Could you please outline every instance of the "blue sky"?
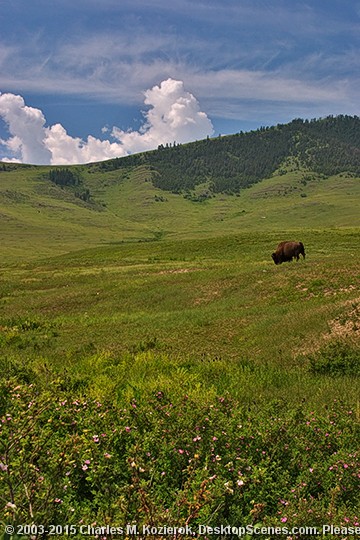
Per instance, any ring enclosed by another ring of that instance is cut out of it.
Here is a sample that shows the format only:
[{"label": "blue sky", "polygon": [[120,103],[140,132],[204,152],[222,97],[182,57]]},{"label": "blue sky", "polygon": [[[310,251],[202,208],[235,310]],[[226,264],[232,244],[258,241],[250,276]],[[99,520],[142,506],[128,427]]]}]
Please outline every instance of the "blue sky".
[{"label": "blue sky", "polygon": [[311,118],[335,114],[359,114],[360,34],[360,1],[328,0],[170,0],[0,0],[0,159],[37,163],[66,163],[92,161],[144,150],[165,142],[195,140],[211,135],[234,133],[289,121],[296,117]]}]

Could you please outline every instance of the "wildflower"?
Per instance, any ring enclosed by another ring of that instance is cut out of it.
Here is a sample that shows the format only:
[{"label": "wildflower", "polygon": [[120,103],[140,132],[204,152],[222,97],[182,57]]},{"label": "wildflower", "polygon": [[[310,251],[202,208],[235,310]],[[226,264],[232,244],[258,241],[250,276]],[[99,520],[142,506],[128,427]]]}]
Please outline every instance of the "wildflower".
[{"label": "wildflower", "polygon": [[233,489],[231,487],[231,482],[229,481],[225,483],[224,482],[224,486],[229,493],[233,494]]},{"label": "wildflower", "polygon": [[181,454],[185,453],[184,452],[184,450],[182,449],[178,449],[178,452]]},{"label": "wildflower", "polygon": [[5,506],[5,508],[12,509],[10,510],[14,510],[16,509],[16,505],[10,502],[8,502]]},{"label": "wildflower", "polygon": [[8,469],[8,466],[5,464],[1,462],[0,463],[0,470],[5,471]]},{"label": "wildflower", "polygon": [[217,441],[219,439],[215,436],[213,436],[212,439],[213,441]]},{"label": "wildflower", "polygon": [[309,468],[309,470],[312,474],[313,471],[313,468]]},{"label": "wildflower", "polygon": [[53,501],[56,503],[61,504],[63,501],[59,498],[57,498]]},{"label": "wildflower", "polygon": [[125,430],[126,432],[130,432],[131,430],[132,429],[128,426],[125,426]]},{"label": "wildflower", "polygon": [[281,522],[283,523],[286,523],[287,521],[287,516],[286,518],[285,516],[281,518]]},{"label": "wildflower", "polygon": [[238,486],[240,487],[244,485],[244,481],[242,480],[238,480],[237,483]]},{"label": "wildflower", "polygon": [[89,465],[85,464],[82,466],[82,470],[85,471],[88,469],[88,466]]},{"label": "wildflower", "polygon": [[98,441],[99,443],[99,439],[98,435],[95,435],[91,438],[93,438],[93,441],[97,443]]},{"label": "wildflower", "polygon": [[106,459],[110,459],[112,457],[109,453],[105,453],[104,456]]}]

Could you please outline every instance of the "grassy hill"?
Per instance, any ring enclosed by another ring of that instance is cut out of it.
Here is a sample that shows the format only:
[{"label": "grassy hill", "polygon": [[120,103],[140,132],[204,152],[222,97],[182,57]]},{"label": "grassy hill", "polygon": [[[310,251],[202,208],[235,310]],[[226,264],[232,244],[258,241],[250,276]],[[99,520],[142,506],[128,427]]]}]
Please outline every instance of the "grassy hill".
[{"label": "grassy hill", "polygon": [[[282,527],[287,537],[298,538],[292,527],[316,527],[323,539],[333,537],[321,527],[328,522],[341,528],[358,526],[360,509],[358,496],[360,396],[360,306],[359,283],[360,251],[359,217],[360,181],[355,172],[356,155],[344,130],[339,130],[339,144],[347,144],[348,168],[324,173],[313,164],[313,170],[296,154],[288,154],[268,177],[253,181],[236,193],[216,191],[209,176],[175,193],[155,185],[160,170],[146,162],[147,154],[101,164],[66,168],[34,167],[6,164],[0,175],[0,214],[3,255],[0,276],[0,489],[1,526],[15,526],[14,538],[44,537],[41,529],[20,529],[23,523],[72,526],[72,538],[82,538],[82,524],[124,526],[124,538],[131,536],[127,526],[191,527],[177,538],[199,538],[199,526]],[[302,239],[307,255],[305,260],[274,266],[270,253],[281,239]],[[313,155],[313,142],[306,147],[296,138],[306,155]],[[301,538],[312,539],[316,532],[303,529]],[[56,538],[68,538],[68,531],[58,528]],[[161,149],[150,156],[163,156],[175,149]],[[106,536],[106,532],[96,529],[90,535]],[[193,144],[196,150],[214,141]],[[0,529],[0,540],[10,537]],[[54,183],[66,177],[66,186]],[[260,537],[274,537],[269,531]]]},{"label": "grassy hill", "polygon": [[[114,242],[154,240],[165,238],[197,238],[230,234],[245,230],[279,231],[279,235],[291,229],[359,226],[358,206],[360,187],[359,126],[359,118],[338,117],[311,122],[295,121],[287,125],[173,147],[101,163],[67,168],[35,167],[5,164],[0,169],[0,218],[3,235],[3,263],[50,255]],[[68,171],[76,177],[81,186],[59,185],[50,180],[55,171]]]}]

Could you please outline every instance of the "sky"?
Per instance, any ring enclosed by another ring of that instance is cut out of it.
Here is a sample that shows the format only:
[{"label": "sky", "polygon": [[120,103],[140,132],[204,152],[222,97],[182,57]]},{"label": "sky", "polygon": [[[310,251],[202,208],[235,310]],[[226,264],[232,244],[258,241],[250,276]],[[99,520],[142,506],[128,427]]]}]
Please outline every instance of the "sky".
[{"label": "sky", "polygon": [[360,115],[360,0],[18,0],[0,0],[0,159],[4,161],[60,165],[98,161],[153,149],[160,144],[181,143],[288,122],[295,118],[315,118],[339,114]]}]

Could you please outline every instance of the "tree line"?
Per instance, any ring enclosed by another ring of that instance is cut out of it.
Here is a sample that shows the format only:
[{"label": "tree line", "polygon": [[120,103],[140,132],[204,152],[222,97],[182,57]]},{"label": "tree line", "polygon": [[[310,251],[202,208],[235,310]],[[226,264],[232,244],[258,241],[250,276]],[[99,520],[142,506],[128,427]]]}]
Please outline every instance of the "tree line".
[{"label": "tree line", "polygon": [[82,181],[81,177],[77,171],[72,170],[68,168],[58,168],[49,170],[49,180],[57,185],[61,186],[63,188],[65,187],[76,188],[74,191],[74,196],[88,203],[91,199],[91,194],[89,188],[82,188]]},{"label": "tree line", "polygon": [[142,165],[147,165],[152,172],[152,181],[155,186],[164,190],[179,192],[193,189],[199,184],[207,182],[212,192],[237,192],[271,175],[290,157],[296,157],[300,165],[315,172],[331,175],[346,171],[360,176],[360,117],[341,115],[336,117],[331,116],[321,119],[305,120],[298,118],[287,124],[281,124],[271,127],[263,127],[254,131],[204,140],[186,144],[162,145],[156,150],[144,153],[132,155],[103,162],[97,166],[106,171]]}]

